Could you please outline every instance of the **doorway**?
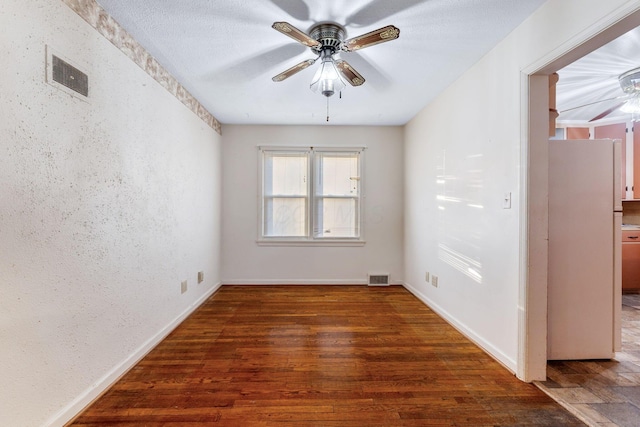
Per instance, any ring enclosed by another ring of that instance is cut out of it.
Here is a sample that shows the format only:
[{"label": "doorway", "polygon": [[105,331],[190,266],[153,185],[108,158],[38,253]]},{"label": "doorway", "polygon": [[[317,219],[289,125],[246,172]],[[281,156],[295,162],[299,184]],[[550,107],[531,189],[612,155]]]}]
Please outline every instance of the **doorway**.
[{"label": "doorway", "polygon": [[525,310],[520,329],[520,359],[518,376],[525,381],[540,380],[546,379],[547,354],[547,286],[548,260],[548,183],[549,96],[549,75],[640,25],[640,7],[635,10],[619,17],[609,24],[602,22],[602,27],[591,32],[590,37],[558,57],[543,63],[535,64],[529,69],[523,70],[523,99],[527,99],[528,128],[523,139],[523,164],[530,165],[523,172],[523,191],[527,199],[524,248],[523,269],[527,273],[521,288]]}]

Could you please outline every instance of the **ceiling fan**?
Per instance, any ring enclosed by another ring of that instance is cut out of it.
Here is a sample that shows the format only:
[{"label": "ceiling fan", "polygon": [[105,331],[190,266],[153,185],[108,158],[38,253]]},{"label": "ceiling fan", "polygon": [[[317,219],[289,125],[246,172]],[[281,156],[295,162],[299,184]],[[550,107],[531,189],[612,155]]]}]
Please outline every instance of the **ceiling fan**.
[{"label": "ceiling fan", "polygon": [[317,55],[315,59],[308,59],[297,64],[272,78],[273,82],[280,82],[311,66],[320,58],[321,66],[316,73],[310,85],[312,91],[321,93],[327,98],[342,90],[346,86],[344,80],[355,87],[362,85],[365,81],[364,77],[347,62],[333,56],[341,52],[352,52],[382,43],[397,39],[400,33],[399,29],[392,25],[386,26],[362,35],[345,40],[346,31],[344,27],[334,22],[321,22],[310,28],[309,35],[286,22],[275,22],[271,27],[311,49],[313,53]]},{"label": "ceiling fan", "polygon": [[589,120],[591,122],[604,118],[619,109],[623,112],[638,115],[640,114],[640,66],[622,73],[618,77],[618,81],[624,94],[613,98],[604,99],[563,110],[561,113],[596,104],[602,102],[619,100],[619,102]]}]

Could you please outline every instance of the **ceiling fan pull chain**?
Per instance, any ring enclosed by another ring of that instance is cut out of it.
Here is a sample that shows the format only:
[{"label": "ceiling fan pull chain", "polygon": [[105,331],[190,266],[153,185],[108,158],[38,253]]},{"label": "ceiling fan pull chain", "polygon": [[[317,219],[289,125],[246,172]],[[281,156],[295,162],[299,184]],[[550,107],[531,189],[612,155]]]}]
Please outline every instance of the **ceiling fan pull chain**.
[{"label": "ceiling fan pull chain", "polygon": [[329,122],[329,97],[326,97],[327,105],[327,114],[326,121]]}]

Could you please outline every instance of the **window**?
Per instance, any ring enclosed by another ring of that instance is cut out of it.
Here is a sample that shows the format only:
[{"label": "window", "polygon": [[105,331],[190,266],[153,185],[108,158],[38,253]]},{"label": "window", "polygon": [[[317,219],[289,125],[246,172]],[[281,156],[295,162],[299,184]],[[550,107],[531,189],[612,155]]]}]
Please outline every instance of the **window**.
[{"label": "window", "polygon": [[260,242],[361,242],[361,178],[360,174],[362,149],[326,149],[314,147],[281,149],[275,148],[261,148],[262,187],[261,228]]}]

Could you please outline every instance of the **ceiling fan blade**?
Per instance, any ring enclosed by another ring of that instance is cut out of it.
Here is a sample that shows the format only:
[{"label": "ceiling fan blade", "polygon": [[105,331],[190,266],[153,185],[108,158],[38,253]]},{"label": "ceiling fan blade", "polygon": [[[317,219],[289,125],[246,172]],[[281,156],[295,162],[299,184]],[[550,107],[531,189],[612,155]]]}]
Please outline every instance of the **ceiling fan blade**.
[{"label": "ceiling fan blade", "polygon": [[314,64],[316,60],[314,59],[309,59],[302,62],[273,77],[272,81],[276,82],[280,82],[305,69]]},{"label": "ceiling fan blade", "polygon": [[620,99],[627,99],[629,95],[623,95],[605,99],[602,99],[584,104],[569,108],[559,111],[560,114],[578,109],[593,105],[604,102]]},{"label": "ceiling fan blade", "polygon": [[294,18],[301,21],[305,21],[309,20],[310,13],[309,12],[309,8],[303,0],[270,0],[272,3]]},{"label": "ceiling fan blade", "polygon": [[378,22],[391,16],[431,0],[395,0],[391,1],[387,0],[372,0],[345,19],[345,26],[354,26],[363,27],[373,25]]},{"label": "ceiling fan blade", "polygon": [[351,66],[363,75],[367,75],[366,81],[367,85],[380,90],[387,89],[391,83],[388,77],[381,71],[379,67],[373,64],[360,52],[353,52],[348,54],[349,65]]},{"label": "ceiling fan blade", "polygon": [[286,44],[270,50],[265,50],[261,53],[257,55],[250,55],[234,63],[217,70],[213,71],[207,75],[208,78],[217,80],[224,83],[242,83],[259,78],[264,78],[265,70],[269,70],[283,68],[283,64],[290,64],[293,59],[307,50],[303,45],[295,43],[284,43]]},{"label": "ceiling fan blade", "polygon": [[625,104],[626,100],[625,102],[618,103],[618,104],[608,109],[588,121],[591,122],[604,118]]},{"label": "ceiling fan blade", "polygon": [[335,61],[336,66],[343,77],[353,86],[358,86],[362,85],[366,80],[349,64],[345,61],[340,59]]},{"label": "ceiling fan blade", "polygon": [[308,35],[290,24],[286,22],[275,22],[272,26],[274,29],[288,36],[302,44],[309,47],[318,47],[322,44],[316,40],[312,38]]},{"label": "ceiling fan blade", "polygon": [[351,38],[343,42],[341,47],[342,51],[351,52],[375,45],[381,43],[397,39],[399,37],[400,31],[397,27],[390,25],[385,27],[384,27],[362,35],[357,37]]}]

